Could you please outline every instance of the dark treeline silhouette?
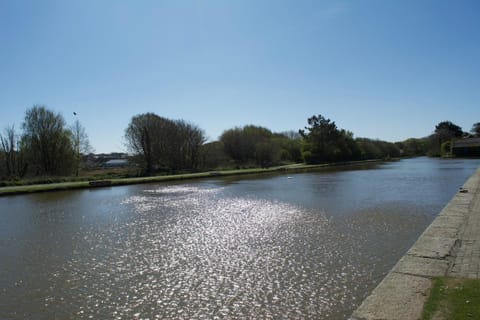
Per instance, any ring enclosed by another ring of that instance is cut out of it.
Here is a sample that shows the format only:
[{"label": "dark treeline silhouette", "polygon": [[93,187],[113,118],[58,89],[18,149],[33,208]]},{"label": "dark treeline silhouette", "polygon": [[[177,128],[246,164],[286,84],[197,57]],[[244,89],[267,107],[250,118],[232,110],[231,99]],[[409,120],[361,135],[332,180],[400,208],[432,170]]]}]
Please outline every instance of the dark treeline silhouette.
[{"label": "dark treeline silhouette", "polygon": [[[152,113],[134,115],[125,131],[124,137],[130,156],[131,168],[135,169],[137,175],[145,175],[239,168],[260,167],[303,162],[311,164],[425,155],[440,156],[449,153],[452,139],[468,137],[480,137],[480,123],[474,123],[470,133],[463,132],[461,128],[449,121],[440,122],[430,136],[422,138],[411,138],[404,141],[395,143],[365,138],[355,138],[352,132],[338,128],[335,122],[320,115],[315,115],[307,119],[307,126],[302,130],[276,133],[264,127],[252,125],[246,125],[225,130],[218,141],[208,142],[203,130],[194,124],[183,120],[171,120]],[[18,179],[24,177],[79,175],[81,158],[92,151],[84,128],[77,120],[73,125],[68,127],[62,115],[37,104],[26,111],[20,132],[13,126],[7,126],[0,136],[0,179],[5,180]]]},{"label": "dark treeline silhouette", "polygon": [[144,170],[145,174],[150,174],[160,171],[167,171],[173,173],[184,170],[199,170],[200,150],[206,139],[203,130],[194,125],[181,120],[172,120],[161,117],[153,113],[145,113],[133,117],[125,132],[125,138],[127,142],[127,146],[131,153],[135,155],[134,159]]},{"label": "dark treeline silhouette", "polygon": [[464,133],[461,127],[458,126],[449,121],[443,121],[438,124],[435,128],[434,133],[428,137],[429,141],[429,148],[427,152],[430,156],[440,156],[446,153],[450,143],[452,139],[459,138],[464,136],[468,136],[468,133]]},{"label": "dark treeline silhouette", "polygon": [[303,138],[303,157],[306,163],[313,163],[311,164],[345,161],[376,159],[398,157],[402,155],[402,151],[398,145],[394,143],[378,140],[374,140],[366,138],[357,138],[355,139],[352,132],[337,128],[336,123],[320,115],[308,118],[308,126],[303,130],[298,131]]},{"label": "dark treeline silhouette", "polygon": [[234,161],[237,166],[244,165],[250,165],[266,167],[283,162],[302,162],[301,151],[301,140],[299,136],[286,133],[272,133],[269,129],[252,125],[248,125],[243,127],[238,127],[224,131],[219,140],[223,145],[224,152]]}]

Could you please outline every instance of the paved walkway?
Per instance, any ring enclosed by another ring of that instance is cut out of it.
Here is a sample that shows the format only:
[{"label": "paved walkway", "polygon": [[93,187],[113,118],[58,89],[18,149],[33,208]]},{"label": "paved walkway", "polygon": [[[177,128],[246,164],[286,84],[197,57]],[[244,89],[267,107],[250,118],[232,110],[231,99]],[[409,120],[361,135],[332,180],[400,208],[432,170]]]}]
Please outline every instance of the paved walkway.
[{"label": "paved walkway", "polygon": [[480,278],[480,192],[477,192],[474,196],[469,209],[470,213],[466,219],[463,232],[460,236],[457,251],[453,265],[448,275],[453,277],[468,278]]},{"label": "paved walkway", "polygon": [[467,278],[480,278],[480,168],[468,180],[407,253],[396,265],[353,314],[351,319],[358,320],[405,320],[420,319],[424,304],[428,296],[433,277],[444,276]]}]

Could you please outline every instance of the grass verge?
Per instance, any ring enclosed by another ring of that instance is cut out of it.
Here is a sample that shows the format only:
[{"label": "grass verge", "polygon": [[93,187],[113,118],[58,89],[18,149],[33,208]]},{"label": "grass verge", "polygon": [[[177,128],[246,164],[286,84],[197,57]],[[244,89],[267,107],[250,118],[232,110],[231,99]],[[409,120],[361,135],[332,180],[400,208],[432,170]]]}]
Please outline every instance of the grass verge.
[{"label": "grass verge", "polygon": [[445,278],[435,278],[433,284],[429,298],[425,304],[422,316],[422,320],[453,320],[480,319],[480,279],[469,279]]},{"label": "grass verge", "polygon": [[376,162],[380,162],[384,160],[368,160],[364,161],[347,162],[339,163],[314,165],[298,164],[275,167],[217,171],[172,175],[153,176],[145,177],[119,178],[106,179],[94,181],[74,181],[55,183],[27,185],[4,187],[0,187],[0,196],[4,196],[31,193],[39,192],[54,191],[111,186],[162,182],[169,181],[193,179],[223,177],[241,175],[254,175],[280,172],[291,173],[323,169],[341,166],[355,166],[364,165]]}]

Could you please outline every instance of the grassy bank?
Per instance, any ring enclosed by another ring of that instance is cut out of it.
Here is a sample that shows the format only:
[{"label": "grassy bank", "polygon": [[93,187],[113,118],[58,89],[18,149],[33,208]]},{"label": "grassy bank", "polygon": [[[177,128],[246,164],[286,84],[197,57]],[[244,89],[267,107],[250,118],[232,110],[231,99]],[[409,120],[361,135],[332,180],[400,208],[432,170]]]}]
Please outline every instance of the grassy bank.
[{"label": "grassy bank", "polygon": [[4,187],[0,187],[0,196],[22,194],[39,192],[67,190],[88,188],[117,186],[124,185],[150,183],[194,179],[232,176],[253,174],[254,175],[272,173],[291,173],[315,170],[341,166],[355,166],[384,161],[382,160],[365,160],[367,161],[344,162],[340,163],[315,165],[297,164],[267,168],[261,168],[215,171],[173,175],[169,175],[142,177],[122,178],[107,179],[92,181],[74,181],[55,183],[27,185]]},{"label": "grassy bank", "polygon": [[468,279],[446,278],[436,278],[432,287],[429,298],[424,308],[422,320],[453,320],[480,319],[480,279]]}]

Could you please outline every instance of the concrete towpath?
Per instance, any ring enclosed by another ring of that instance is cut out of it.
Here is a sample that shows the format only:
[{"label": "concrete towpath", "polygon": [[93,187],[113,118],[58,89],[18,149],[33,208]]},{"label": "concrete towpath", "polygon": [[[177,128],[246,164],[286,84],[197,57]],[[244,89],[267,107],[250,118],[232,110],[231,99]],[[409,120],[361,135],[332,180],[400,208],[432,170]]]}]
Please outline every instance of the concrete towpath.
[{"label": "concrete towpath", "polygon": [[473,199],[470,209],[470,213],[466,218],[466,219],[462,234],[459,240],[460,242],[453,265],[448,275],[452,277],[469,278],[480,278],[480,190],[478,190]]},{"label": "concrete towpath", "polygon": [[424,304],[427,300],[433,277],[446,276],[465,278],[480,278],[480,168],[467,181],[463,186],[405,255],[400,260],[383,280],[363,302],[353,314],[351,320],[407,320],[420,319]]}]

